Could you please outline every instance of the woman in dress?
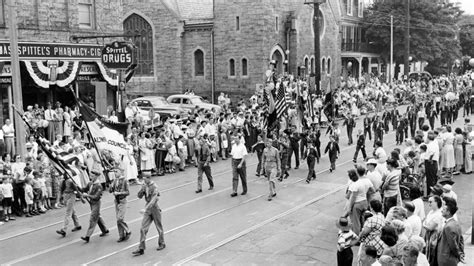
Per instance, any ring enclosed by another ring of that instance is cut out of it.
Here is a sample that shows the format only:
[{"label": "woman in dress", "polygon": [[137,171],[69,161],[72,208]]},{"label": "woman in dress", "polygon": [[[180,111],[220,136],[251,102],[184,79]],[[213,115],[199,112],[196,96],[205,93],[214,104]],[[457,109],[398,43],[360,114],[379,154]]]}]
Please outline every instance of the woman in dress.
[{"label": "woman in dress", "polygon": [[67,138],[68,137],[72,135],[72,122],[70,112],[70,108],[67,106],[66,105],[63,114],[62,112],[64,122],[63,127],[64,127],[64,131],[63,136],[64,136],[66,140]]},{"label": "woman in dress", "polygon": [[446,126],[444,130],[443,137],[444,141],[443,142],[443,147],[441,151],[441,156],[442,160],[441,169],[445,170],[451,177],[453,170],[456,165],[454,150],[454,146],[455,138],[450,126]]},{"label": "woman in dress", "polygon": [[430,210],[426,216],[425,220],[423,222],[423,227],[425,230],[425,234],[424,238],[426,243],[426,251],[425,253],[431,266],[436,260],[436,246],[438,237],[438,233],[441,232],[444,221],[441,211],[442,203],[441,197],[434,195],[429,198],[428,202]]},{"label": "woman in dress", "polygon": [[463,149],[464,137],[461,128],[456,128],[455,131],[454,153],[455,157],[456,167],[454,174],[460,174],[460,172],[464,167],[464,154]]},{"label": "woman in dress", "polygon": [[125,176],[128,181],[135,182],[137,181],[138,173],[137,165],[135,159],[133,155],[134,152],[133,147],[129,138],[127,138],[127,147],[128,151],[126,155],[124,156],[123,156],[121,169],[124,169]]},{"label": "woman in dress", "polygon": [[154,158],[152,148],[153,148],[149,133],[143,133],[145,134],[140,134],[141,138],[139,140],[140,153],[141,153],[140,157],[141,159],[140,166],[141,171],[147,171],[151,173],[151,171],[154,167]]}]

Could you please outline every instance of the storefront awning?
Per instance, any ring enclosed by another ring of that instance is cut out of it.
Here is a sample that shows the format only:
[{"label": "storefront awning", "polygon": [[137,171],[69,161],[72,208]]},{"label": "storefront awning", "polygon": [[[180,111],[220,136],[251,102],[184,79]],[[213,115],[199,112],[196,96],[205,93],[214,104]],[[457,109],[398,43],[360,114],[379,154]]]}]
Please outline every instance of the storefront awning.
[{"label": "storefront awning", "polygon": [[[101,62],[95,62],[97,65],[99,69],[100,74],[105,81],[111,86],[118,86],[118,77],[117,73],[113,73],[110,69],[106,68]],[[125,80],[128,82],[130,80],[133,75],[136,64],[132,64],[130,67],[125,70]]]},{"label": "storefront awning", "polygon": [[39,61],[31,61],[25,60],[24,63],[29,74],[33,80],[39,87],[44,88],[49,88],[52,84],[61,87],[66,87],[70,85],[76,78],[80,69],[81,61],[61,61],[57,60]]}]

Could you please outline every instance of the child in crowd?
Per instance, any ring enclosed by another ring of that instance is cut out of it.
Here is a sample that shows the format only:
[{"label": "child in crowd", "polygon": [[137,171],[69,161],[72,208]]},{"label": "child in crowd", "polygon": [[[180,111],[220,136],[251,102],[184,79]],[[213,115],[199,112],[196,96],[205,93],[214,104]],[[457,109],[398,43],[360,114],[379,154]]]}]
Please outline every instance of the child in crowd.
[{"label": "child in crowd", "polygon": [[33,214],[37,214],[44,213],[44,212],[41,207],[42,207],[41,202],[42,204],[42,196],[41,183],[39,179],[40,177],[40,172],[35,170],[34,172],[33,170],[33,178],[32,183],[33,193],[34,197]]},{"label": "child in crowd", "polygon": [[27,206],[26,213],[26,217],[31,217],[34,215],[35,215],[33,211],[34,207],[34,197],[32,183],[32,178],[28,176],[28,177],[25,178],[24,189],[25,193],[24,198],[25,196],[25,201]]},{"label": "child in crowd", "polygon": [[337,240],[337,266],[343,266],[352,265],[353,257],[353,252],[351,247],[357,243],[359,239],[357,235],[352,231],[347,218],[340,217],[336,224],[339,230]]},{"label": "child in crowd", "polygon": [[223,160],[225,160],[227,159],[226,154],[227,156],[228,142],[227,136],[225,132],[221,127],[220,131],[221,145],[221,155]]},{"label": "child in crowd", "polygon": [[10,220],[15,220],[14,216],[13,218],[11,208],[13,200],[13,188],[11,182],[11,178],[7,176],[3,176],[1,180],[0,188],[1,192],[0,192],[3,196],[3,200],[2,200],[1,204],[3,208],[4,217],[4,221],[7,222]]}]

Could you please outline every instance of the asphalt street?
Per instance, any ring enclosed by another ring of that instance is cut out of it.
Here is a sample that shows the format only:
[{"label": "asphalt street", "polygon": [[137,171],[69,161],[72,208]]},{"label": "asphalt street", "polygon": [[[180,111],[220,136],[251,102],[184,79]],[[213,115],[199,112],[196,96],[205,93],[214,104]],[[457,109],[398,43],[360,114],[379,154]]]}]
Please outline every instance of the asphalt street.
[{"label": "asphalt street", "polygon": [[[317,179],[309,184],[304,183],[307,173],[307,162],[301,161],[299,170],[291,169],[289,178],[277,184],[277,195],[271,203],[267,201],[268,185],[265,179],[255,176],[256,155],[251,155],[247,163],[248,195],[230,198],[232,179],[230,160],[220,161],[211,165],[215,183],[214,190],[208,191],[205,179],[202,194],[195,194],[197,168],[189,168],[184,172],[153,178],[160,189],[161,195],[159,203],[162,210],[166,249],[157,252],[157,232],[153,225],[149,229],[146,251],[143,256],[133,257],[131,253],[138,246],[141,217],[139,212],[144,206],[144,201],[137,198],[138,186],[132,186],[126,216],[132,235],[128,242],[117,243],[118,236],[112,196],[105,192],[102,202],[102,216],[110,231],[108,236],[99,238],[100,231],[98,227],[88,244],[80,239],[88,228],[89,206],[78,202],[76,207],[83,230],[75,232],[68,231],[64,238],[54,232],[61,227],[65,209],[49,211],[46,215],[17,219],[0,227],[0,264],[5,265],[127,265],[147,264],[168,265],[174,264],[197,265],[204,264],[225,265],[298,265],[302,264],[319,265],[335,265],[336,229],[335,220],[341,215],[344,203],[344,193],[348,179],[346,172],[353,167],[352,158],[356,145],[347,146],[347,137],[343,127],[340,141],[341,155],[337,162],[336,171],[329,173],[329,161],[325,155],[316,166]],[[461,175],[455,177],[454,191],[458,192],[460,205],[459,217],[464,232],[471,228],[471,206],[472,176]],[[388,152],[395,148],[395,131],[390,131],[384,138],[384,147]],[[327,138],[322,131],[322,149],[327,144]],[[462,118],[454,122],[454,127],[462,127]],[[368,153],[372,153],[372,142],[366,142]],[[361,127],[362,119],[358,119],[357,128]],[[473,252],[468,246],[466,252]]]}]

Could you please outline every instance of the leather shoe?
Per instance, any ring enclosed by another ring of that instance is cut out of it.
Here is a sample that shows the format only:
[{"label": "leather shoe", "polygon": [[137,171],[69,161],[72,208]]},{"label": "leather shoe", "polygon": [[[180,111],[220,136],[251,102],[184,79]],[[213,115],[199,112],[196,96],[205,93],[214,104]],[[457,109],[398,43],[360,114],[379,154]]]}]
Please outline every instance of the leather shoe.
[{"label": "leather shoe", "polygon": [[120,238],[116,241],[119,243],[124,241],[126,239],[123,237]]},{"label": "leather shoe", "polygon": [[58,230],[55,232],[63,236],[64,238],[66,236],[66,232],[65,231],[61,229],[62,230]]},{"label": "leather shoe", "polygon": [[230,194],[231,197],[236,197],[238,194],[234,192],[235,193]]},{"label": "leather shoe", "polygon": [[78,227],[74,227],[71,231],[73,232],[81,230],[83,228],[80,226],[76,226]]},{"label": "leather shoe", "polygon": [[240,194],[242,195],[246,195],[248,193],[245,191]]},{"label": "leather shoe", "polygon": [[85,241],[87,244],[89,242],[90,238],[91,237],[85,236],[80,238]]},{"label": "leather shoe", "polygon": [[200,190],[196,190],[195,193],[201,193],[202,191],[202,189],[198,189]]},{"label": "leather shoe", "polygon": [[101,233],[101,234],[98,236],[103,237],[109,234],[109,230],[105,230],[107,231]]},{"label": "leather shoe", "polygon": [[210,186],[208,190],[213,190],[214,187],[212,186]]},{"label": "leather shoe", "polygon": [[132,252],[133,255],[138,256],[143,255],[144,254],[144,250],[143,249],[139,249],[137,250]]},{"label": "leather shoe", "polygon": [[126,234],[124,238],[124,241],[126,241],[130,238],[131,234],[131,232],[130,232],[126,233]]},{"label": "leather shoe", "polygon": [[157,249],[157,251],[163,250],[166,246],[165,244],[161,244],[163,245],[159,245]]}]

